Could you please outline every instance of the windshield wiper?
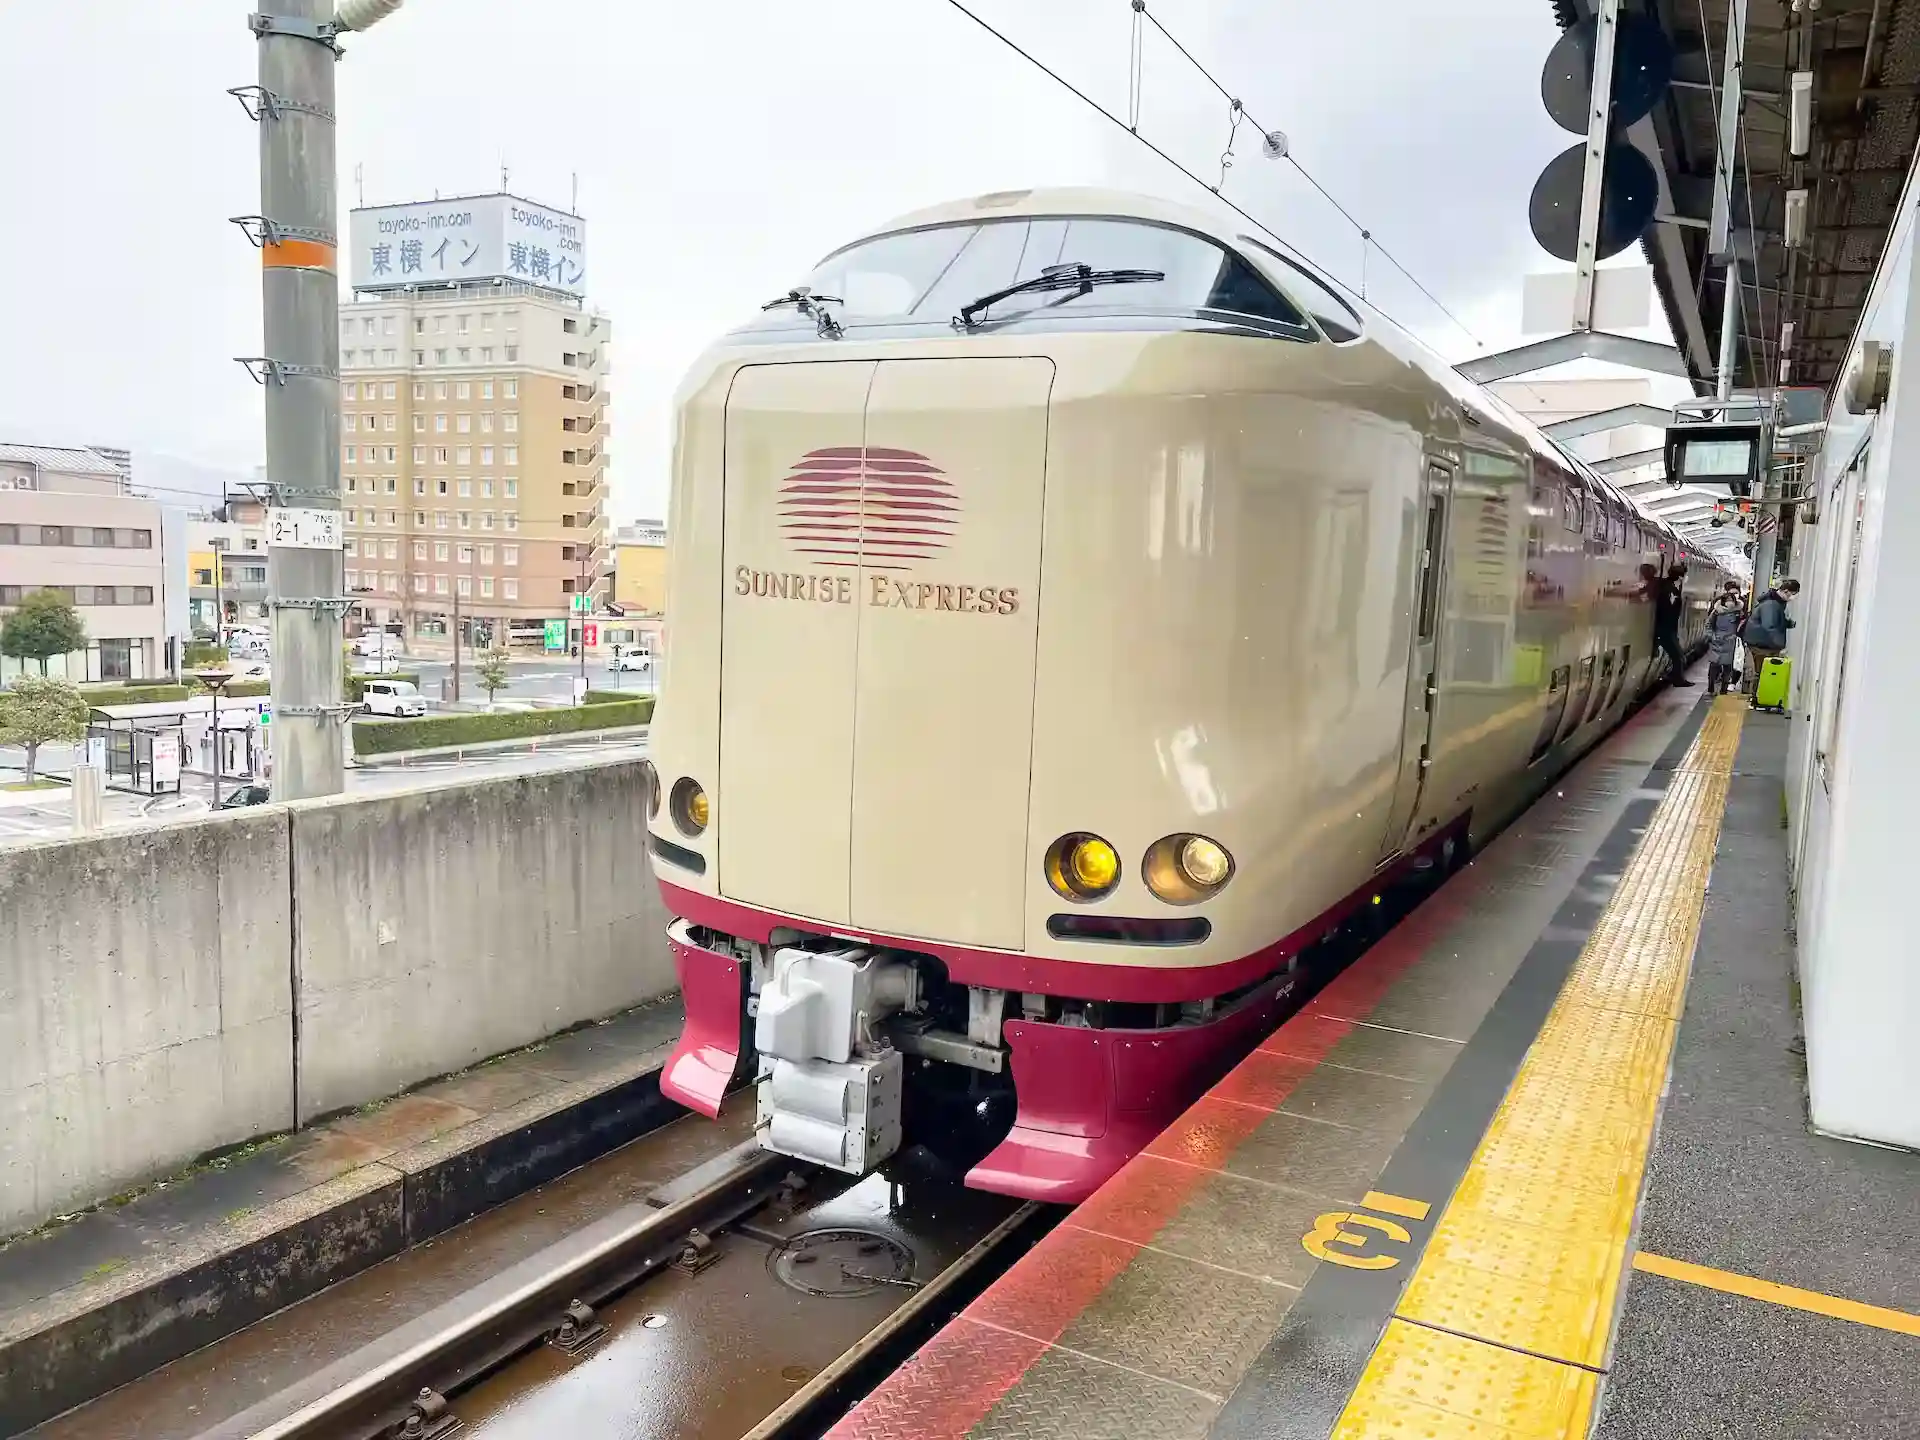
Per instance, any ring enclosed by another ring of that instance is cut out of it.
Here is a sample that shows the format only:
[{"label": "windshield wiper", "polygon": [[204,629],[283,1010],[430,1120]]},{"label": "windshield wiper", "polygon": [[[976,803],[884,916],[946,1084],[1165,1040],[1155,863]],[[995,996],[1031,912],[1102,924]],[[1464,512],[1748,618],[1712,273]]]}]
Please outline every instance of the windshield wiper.
[{"label": "windshield wiper", "polygon": [[978,298],[962,308],[952,322],[955,328],[972,329],[978,315],[1000,301],[1020,294],[1072,289],[1078,297],[1089,294],[1095,286],[1104,284],[1149,283],[1163,281],[1166,277],[1163,271],[1140,269],[1096,270],[1081,261],[1044,267],[1040,275]]},{"label": "windshield wiper", "polygon": [[797,287],[786,294],[762,305],[763,312],[788,305],[795,306],[799,314],[815,320],[817,333],[826,338],[840,338],[844,329],[823,306],[827,304],[844,304],[843,299],[835,296],[814,294],[809,287]]}]

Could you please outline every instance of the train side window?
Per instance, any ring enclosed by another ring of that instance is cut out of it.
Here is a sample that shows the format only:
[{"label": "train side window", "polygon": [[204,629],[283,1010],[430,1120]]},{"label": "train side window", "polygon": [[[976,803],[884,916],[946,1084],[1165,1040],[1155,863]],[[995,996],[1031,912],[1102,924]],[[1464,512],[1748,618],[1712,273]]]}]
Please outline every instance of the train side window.
[{"label": "train side window", "polygon": [[1326,283],[1299,264],[1252,237],[1242,235],[1242,242],[1284,267],[1278,280],[1312,316],[1328,339],[1337,344],[1360,338],[1364,327],[1356,311]]},{"label": "train side window", "polygon": [[1577,534],[1582,533],[1584,526],[1583,508],[1582,503],[1584,498],[1583,491],[1577,483],[1568,483],[1562,491],[1563,509],[1563,526],[1567,531]]},{"label": "train side window", "polygon": [[1421,574],[1419,608],[1419,638],[1430,641],[1436,633],[1442,550],[1445,537],[1445,496],[1436,494],[1429,497]]}]

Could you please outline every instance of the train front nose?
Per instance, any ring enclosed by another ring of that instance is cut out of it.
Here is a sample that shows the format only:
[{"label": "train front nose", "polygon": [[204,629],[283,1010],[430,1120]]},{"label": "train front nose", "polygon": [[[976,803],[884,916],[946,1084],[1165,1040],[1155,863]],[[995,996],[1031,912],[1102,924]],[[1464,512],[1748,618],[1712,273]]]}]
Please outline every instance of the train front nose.
[{"label": "train front nose", "polygon": [[[661,1084],[668,1095],[713,1114],[738,1064],[746,990],[758,992],[750,1043],[760,1071],[760,1133],[767,1148],[849,1170],[872,1169],[900,1146],[905,1066],[886,1017],[911,1008],[921,1029],[937,1024],[906,960],[880,947],[771,944],[775,929],[872,933],[954,945],[1022,950],[1029,870],[1027,823],[1051,360],[1017,357],[749,365],[736,374],[726,400],[717,762],[703,826],[720,925],[673,930],[689,1025]],[[751,936],[727,931],[726,914],[762,917]]]}]

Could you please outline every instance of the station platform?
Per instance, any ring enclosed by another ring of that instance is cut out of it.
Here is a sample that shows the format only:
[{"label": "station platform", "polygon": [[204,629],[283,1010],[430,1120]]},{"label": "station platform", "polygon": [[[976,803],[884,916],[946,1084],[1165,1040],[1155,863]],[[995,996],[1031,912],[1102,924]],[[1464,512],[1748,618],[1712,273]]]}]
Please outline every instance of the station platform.
[{"label": "station platform", "polygon": [[1808,1131],[1791,979],[1781,778],[1788,719],[1748,711],[1741,699],[1670,690],[1656,698],[1391,933],[1332,982],[833,1429],[844,1440],[1031,1436],[1522,1440],[1526,1437],[1889,1437],[1920,1433],[1920,1156],[1826,1139]]}]

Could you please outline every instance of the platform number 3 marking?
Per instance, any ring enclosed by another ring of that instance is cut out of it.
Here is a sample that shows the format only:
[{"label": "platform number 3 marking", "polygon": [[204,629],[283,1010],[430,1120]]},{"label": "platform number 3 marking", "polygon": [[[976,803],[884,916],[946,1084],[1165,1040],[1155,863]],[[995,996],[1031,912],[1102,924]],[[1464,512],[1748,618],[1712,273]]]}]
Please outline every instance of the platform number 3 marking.
[{"label": "platform number 3 marking", "polygon": [[[1355,1211],[1336,1211],[1319,1214],[1312,1229],[1301,1238],[1304,1248],[1318,1259],[1350,1268],[1373,1270],[1388,1269],[1400,1264],[1405,1255],[1371,1248],[1378,1243],[1409,1245],[1413,1237],[1406,1228],[1395,1221]],[[1367,1208],[1414,1220],[1424,1220],[1432,1209],[1428,1203],[1378,1192],[1368,1192],[1361,1204]]]}]

